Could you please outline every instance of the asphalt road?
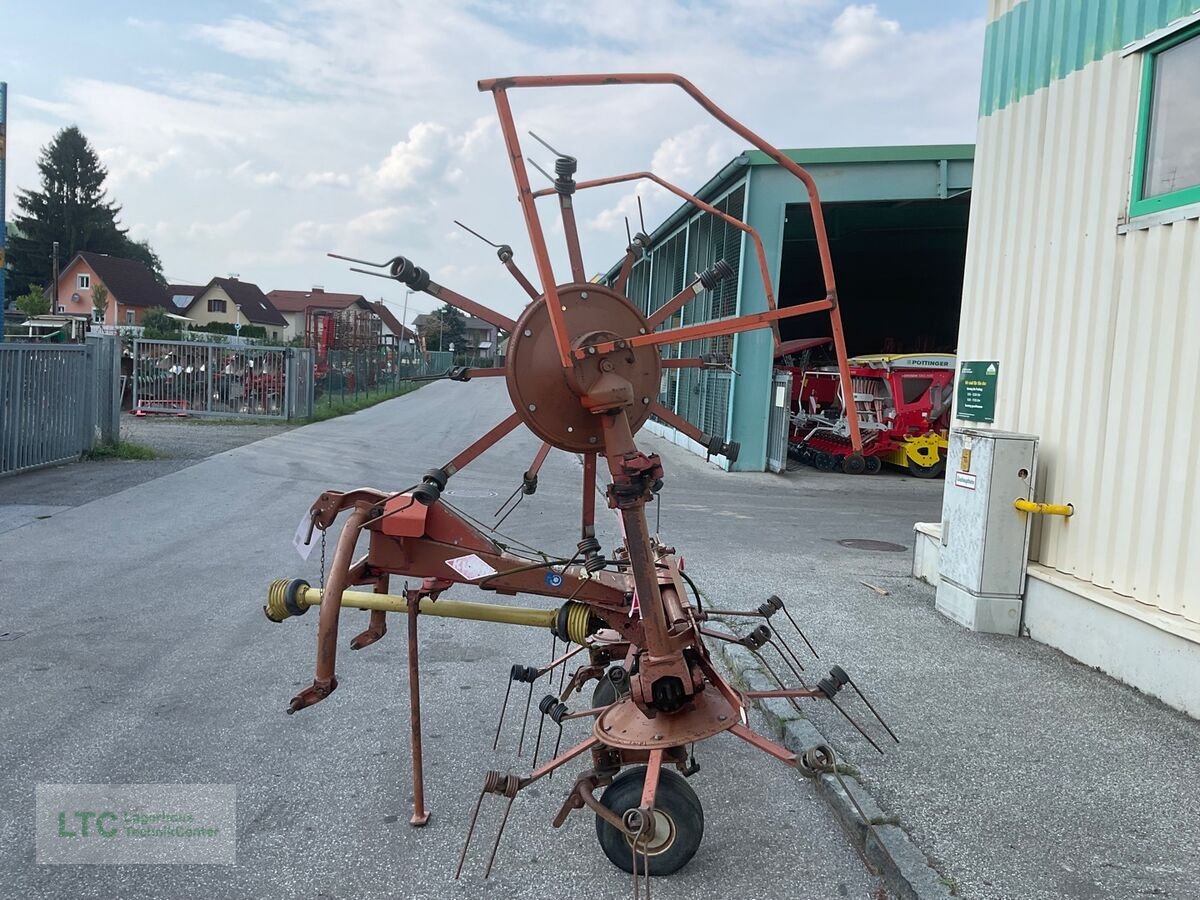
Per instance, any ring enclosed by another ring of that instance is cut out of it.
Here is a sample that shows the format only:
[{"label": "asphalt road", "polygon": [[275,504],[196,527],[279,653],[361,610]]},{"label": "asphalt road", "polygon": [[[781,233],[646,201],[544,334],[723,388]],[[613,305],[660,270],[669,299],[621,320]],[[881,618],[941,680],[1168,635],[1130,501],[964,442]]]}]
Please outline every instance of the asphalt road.
[{"label": "asphalt road", "polygon": [[[452,878],[469,814],[485,769],[525,769],[515,757],[515,727],[494,755],[491,740],[510,664],[542,662],[550,650],[544,632],[434,619],[422,620],[427,790],[433,817],[426,829],[411,829],[405,659],[401,625],[377,645],[352,654],[345,645],[366,614],[344,613],[337,693],[292,718],[283,714],[289,697],[311,680],[317,615],[271,624],[260,613],[268,581],[279,576],[318,578],[319,552],[303,563],[290,545],[295,524],[321,489],[403,488],[502,418],[509,408],[503,385],[484,379],[467,385],[440,383],[351,416],[279,434],[0,533],[0,633],[24,633],[0,644],[0,895],[18,897],[627,897],[630,877],[612,867],[597,849],[592,816],[575,812],[560,831],[549,827],[568,779],[539,784],[518,797],[491,880],[481,879],[487,849],[500,813],[499,800],[489,797],[462,881]],[[823,804],[798,775],[727,735],[698,748],[702,770],[693,782],[705,805],[705,840],[691,865],[654,886],[654,897],[862,898],[883,896]],[[60,783],[234,783],[238,798],[236,866],[35,866],[32,821],[35,784]],[[503,531],[555,553],[574,550],[581,468],[573,456],[555,452],[543,470],[540,490],[506,522]],[[476,516],[488,516],[517,484],[538,443],[520,430],[454,478],[449,499]],[[720,493],[766,482],[725,478],[697,462],[685,474],[692,494],[708,483],[715,492],[708,500],[671,501],[671,481],[664,495],[663,525],[703,515],[709,538],[736,549],[743,512],[723,514]],[[761,515],[800,522],[808,511],[764,498]],[[777,558],[760,562],[786,583],[800,577]],[[907,497],[909,479],[895,479],[879,489]],[[602,515],[603,543],[612,546],[614,521]],[[704,547],[679,548],[700,566]],[[911,502],[930,502],[922,485]]]}]

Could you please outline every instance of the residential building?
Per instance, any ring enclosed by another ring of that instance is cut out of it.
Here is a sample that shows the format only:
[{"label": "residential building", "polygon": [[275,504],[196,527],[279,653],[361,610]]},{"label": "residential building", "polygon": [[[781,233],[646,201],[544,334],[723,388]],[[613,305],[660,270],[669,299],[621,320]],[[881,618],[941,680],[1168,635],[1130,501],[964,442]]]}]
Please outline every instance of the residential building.
[{"label": "residential building", "polygon": [[473,316],[466,318],[465,327],[467,345],[462,351],[481,358],[493,358],[496,354],[498,328],[495,325]]},{"label": "residential building", "polygon": [[[1039,516],[1033,526],[1019,628],[1025,633],[1197,717],[1200,713],[1200,479],[1191,451],[1200,440],[1197,400],[1200,370],[1200,138],[1196,90],[1200,80],[1200,3],[1195,0],[1110,0],[1104,3],[1067,3],[1060,0],[991,0],[986,30],[976,164],[959,336],[959,359],[995,365],[994,412],[981,422],[976,408],[954,406],[955,426],[1026,433],[1039,437],[1039,462],[1033,476],[1037,501],[1074,505],[1071,517]],[[955,469],[970,466],[966,458],[948,471],[945,492],[962,491]],[[933,553],[943,552],[941,529],[927,541]]]},{"label": "residential building", "polygon": [[[158,307],[173,312],[167,293],[149,269],[137,261],[81,250],[60,272],[58,283],[58,304],[53,313],[87,319],[97,325],[114,326],[139,326],[147,309]],[[107,309],[102,316],[97,314],[93,306],[94,288],[102,283],[108,292]]]},{"label": "residential building", "polygon": [[383,333],[383,342],[408,351],[412,351],[416,347],[417,336],[416,332],[404,325],[389,307],[383,301],[372,301],[370,305],[381,321]]},{"label": "residential building", "polygon": [[338,318],[349,321],[362,314],[375,315],[373,307],[362,295],[324,291],[323,287],[315,286],[310,290],[272,290],[266,296],[288,323],[284,339],[289,340],[306,335],[309,311],[328,311],[340,314]]},{"label": "residential building", "polygon": [[171,301],[172,311],[179,316],[186,316],[187,311],[192,305],[197,295],[206,288],[202,285],[174,284],[167,284],[166,292]]},{"label": "residential building", "polygon": [[257,285],[231,276],[213,278],[195,297],[187,310],[186,316],[197,324],[217,322],[250,324],[264,326],[268,340],[282,342],[289,324]]}]

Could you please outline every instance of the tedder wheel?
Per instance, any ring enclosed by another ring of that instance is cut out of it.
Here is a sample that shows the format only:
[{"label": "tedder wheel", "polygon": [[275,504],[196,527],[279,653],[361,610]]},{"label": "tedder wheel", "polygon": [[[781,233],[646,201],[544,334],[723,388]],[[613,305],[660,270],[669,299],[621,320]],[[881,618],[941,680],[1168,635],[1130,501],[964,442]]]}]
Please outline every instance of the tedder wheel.
[{"label": "tedder wheel", "polygon": [[929,479],[937,478],[943,473],[945,466],[944,460],[939,460],[931,466],[927,467],[920,466],[915,464],[910,461],[908,469],[909,473],[918,478]]},{"label": "tedder wheel", "polygon": [[877,456],[869,456],[865,458],[865,472],[872,475],[877,474],[882,470],[882,460]]},{"label": "tedder wheel", "polygon": [[856,475],[863,474],[867,467],[865,459],[861,453],[852,453],[841,459],[841,467],[844,473],[851,475]]},{"label": "tedder wheel", "polygon": [[[650,876],[665,876],[676,872],[691,859],[699,847],[703,834],[703,812],[699,798],[684,778],[673,770],[663,768],[661,772],[655,802],[655,831],[645,848]],[[646,769],[638,766],[619,775],[600,797],[600,803],[620,816],[640,805]],[[597,815],[596,824],[598,840],[605,854],[614,865],[626,872],[633,872],[632,846],[631,838]],[[639,846],[638,859],[641,870],[642,850]]]}]

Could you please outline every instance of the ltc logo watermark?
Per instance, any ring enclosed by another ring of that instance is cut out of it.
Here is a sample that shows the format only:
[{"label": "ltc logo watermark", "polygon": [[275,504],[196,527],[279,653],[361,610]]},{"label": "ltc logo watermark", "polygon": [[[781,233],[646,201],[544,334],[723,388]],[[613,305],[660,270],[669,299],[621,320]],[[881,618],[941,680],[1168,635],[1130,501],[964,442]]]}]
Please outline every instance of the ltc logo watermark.
[{"label": "ltc logo watermark", "polygon": [[35,787],[36,860],[38,864],[234,864],[236,860],[236,787],[232,785],[105,785],[45,784]]}]

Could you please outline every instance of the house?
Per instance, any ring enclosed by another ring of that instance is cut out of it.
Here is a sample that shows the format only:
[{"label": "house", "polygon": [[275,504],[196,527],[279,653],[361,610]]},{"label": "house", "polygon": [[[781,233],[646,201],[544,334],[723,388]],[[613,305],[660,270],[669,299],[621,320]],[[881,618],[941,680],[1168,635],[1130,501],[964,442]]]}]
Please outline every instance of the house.
[{"label": "house", "polygon": [[204,285],[167,284],[166,292],[170,299],[173,313],[180,316],[184,316],[200,292],[204,290]]},{"label": "house", "polygon": [[343,325],[342,331],[373,333],[379,329],[371,322],[359,322],[361,327],[346,329],[346,325],[352,325],[364,315],[374,318],[375,311],[370,303],[361,295],[325,291],[323,287],[315,286],[309,291],[286,290],[272,290],[267,297],[288,323],[285,339],[290,340],[296,337],[305,337],[309,329],[309,320],[314,312],[332,312]]},{"label": "house", "polygon": [[407,352],[415,347],[417,336],[416,332],[404,325],[382,301],[372,301],[370,305],[381,321],[383,332],[383,343],[402,348]]},{"label": "house", "polygon": [[481,358],[490,358],[495,356],[497,344],[497,327],[481,319],[471,316],[466,319],[465,326],[467,343],[466,350]]},{"label": "house", "polygon": [[219,322],[250,324],[264,326],[268,340],[282,341],[289,324],[256,284],[241,281],[232,276],[214,278],[197,293],[187,309],[186,316],[199,324]]},{"label": "house", "polygon": [[[173,312],[167,293],[151,271],[140,262],[88,251],[80,251],[61,272],[58,281],[58,303],[52,313],[86,319],[98,325],[115,326],[139,326],[146,311],[155,306]],[[93,304],[94,288],[101,283],[108,290],[107,307],[103,314],[95,310]]]}]

